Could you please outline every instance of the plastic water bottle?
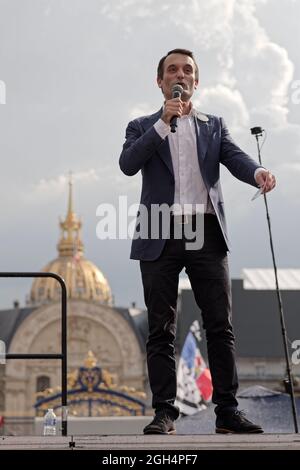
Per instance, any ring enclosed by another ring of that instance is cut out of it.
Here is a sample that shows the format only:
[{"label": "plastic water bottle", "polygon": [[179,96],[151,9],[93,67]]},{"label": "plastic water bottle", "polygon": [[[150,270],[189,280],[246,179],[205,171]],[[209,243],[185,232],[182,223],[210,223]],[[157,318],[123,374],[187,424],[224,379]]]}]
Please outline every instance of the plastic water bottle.
[{"label": "plastic water bottle", "polygon": [[44,418],[44,423],[43,434],[46,435],[52,435],[50,436],[56,435],[56,416],[53,410],[54,409],[49,408]]}]

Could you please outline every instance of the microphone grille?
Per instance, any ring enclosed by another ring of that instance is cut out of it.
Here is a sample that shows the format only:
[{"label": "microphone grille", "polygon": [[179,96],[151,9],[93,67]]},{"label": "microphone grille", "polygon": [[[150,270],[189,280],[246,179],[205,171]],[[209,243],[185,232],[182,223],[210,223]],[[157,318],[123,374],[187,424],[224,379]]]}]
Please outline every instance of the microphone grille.
[{"label": "microphone grille", "polygon": [[173,85],[172,89],[172,93],[173,97],[180,97],[183,92],[184,91],[182,86],[180,84],[177,84]]}]

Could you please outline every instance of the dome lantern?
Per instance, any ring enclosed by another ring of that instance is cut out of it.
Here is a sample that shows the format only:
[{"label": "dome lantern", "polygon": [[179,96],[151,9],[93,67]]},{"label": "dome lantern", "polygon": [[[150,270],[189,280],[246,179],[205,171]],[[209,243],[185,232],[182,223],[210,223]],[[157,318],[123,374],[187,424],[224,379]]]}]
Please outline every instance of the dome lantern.
[{"label": "dome lantern", "polygon": [[[98,267],[84,257],[84,246],[81,237],[82,222],[78,218],[73,209],[72,181],[70,175],[69,184],[68,207],[65,220],[60,220],[59,224],[61,232],[60,238],[57,245],[58,253],[58,257],[46,265],[41,271],[44,272],[53,272],[61,276],[66,281],[68,299],[81,299],[91,301],[97,301],[103,304],[112,305],[112,293],[108,282]],[[60,300],[61,291],[59,285],[55,279],[51,278],[36,278],[33,282],[28,303],[33,306]]]}]

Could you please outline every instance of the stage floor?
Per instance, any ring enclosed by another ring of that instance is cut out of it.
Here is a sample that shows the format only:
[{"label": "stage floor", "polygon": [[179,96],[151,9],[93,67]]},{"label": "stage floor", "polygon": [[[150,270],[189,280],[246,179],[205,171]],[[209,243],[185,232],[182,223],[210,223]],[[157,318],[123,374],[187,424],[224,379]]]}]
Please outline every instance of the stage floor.
[{"label": "stage floor", "polygon": [[97,450],[164,450],[253,450],[300,450],[300,434],[278,434],[236,435],[218,435],[214,434],[206,435],[177,435],[171,436],[153,435],[149,436],[137,435],[123,436],[125,435],[91,435],[69,436],[65,437],[59,436],[50,437],[36,436],[0,436],[0,450],[32,450],[36,449],[43,450]]}]

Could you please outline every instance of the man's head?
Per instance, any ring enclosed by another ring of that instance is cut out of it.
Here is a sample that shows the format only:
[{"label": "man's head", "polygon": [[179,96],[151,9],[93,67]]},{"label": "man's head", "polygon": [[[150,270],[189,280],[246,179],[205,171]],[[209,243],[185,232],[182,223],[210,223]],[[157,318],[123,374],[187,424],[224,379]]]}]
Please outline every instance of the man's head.
[{"label": "man's head", "polygon": [[159,62],[157,72],[157,82],[167,100],[172,98],[172,88],[175,84],[179,84],[183,87],[184,91],[182,95],[182,101],[189,101],[194,91],[197,87],[199,79],[199,70],[194,58],[193,54],[191,51],[183,49],[173,49],[166,54]]}]

